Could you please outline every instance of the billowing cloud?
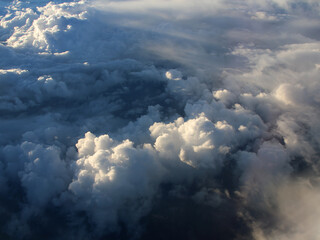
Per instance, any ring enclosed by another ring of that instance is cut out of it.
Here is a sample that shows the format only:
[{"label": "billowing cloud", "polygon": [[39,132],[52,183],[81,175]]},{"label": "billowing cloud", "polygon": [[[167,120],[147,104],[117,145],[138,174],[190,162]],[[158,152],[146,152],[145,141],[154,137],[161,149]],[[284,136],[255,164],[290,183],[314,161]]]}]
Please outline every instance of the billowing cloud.
[{"label": "billowing cloud", "polygon": [[0,221],[0,238],[9,239],[225,239],[281,240],[292,239],[314,240],[319,236],[318,225],[320,133],[319,114],[319,74],[320,66],[319,3],[315,0],[205,1],[152,1],[139,0],[125,1],[60,1],[4,1],[0,3]]}]

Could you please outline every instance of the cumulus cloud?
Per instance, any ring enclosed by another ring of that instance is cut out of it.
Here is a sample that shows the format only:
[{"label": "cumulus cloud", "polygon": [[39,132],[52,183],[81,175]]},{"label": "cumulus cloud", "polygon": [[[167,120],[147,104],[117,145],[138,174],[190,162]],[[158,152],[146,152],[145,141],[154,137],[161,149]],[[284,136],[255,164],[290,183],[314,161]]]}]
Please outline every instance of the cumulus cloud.
[{"label": "cumulus cloud", "polygon": [[0,6],[0,134],[0,238],[15,239],[153,239],[159,238],[198,239],[252,239],[256,240],[277,239],[314,239],[318,236],[319,164],[320,125],[319,121],[320,85],[318,79],[320,66],[319,37],[319,4],[317,0],[202,1],[147,1],[143,0],[123,1],[1,1]]},{"label": "cumulus cloud", "polygon": [[78,150],[79,158],[74,164],[75,172],[75,179],[69,184],[69,189],[74,195],[75,199],[76,209],[86,211],[91,216],[92,220],[97,226],[99,232],[109,230],[115,230],[118,228],[117,224],[120,220],[129,225],[135,224],[141,216],[143,216],[150,207],[150,203],[151,197],[157,189],[158,182],[162,172],[161,167],[151,146],[147,144],[140,148],[135,148],[132,141],[126,140],[120,143],[116,142],[107,135],[103,135],[97,137],[88,131],[83,139],[80,139],[76,145]]}]

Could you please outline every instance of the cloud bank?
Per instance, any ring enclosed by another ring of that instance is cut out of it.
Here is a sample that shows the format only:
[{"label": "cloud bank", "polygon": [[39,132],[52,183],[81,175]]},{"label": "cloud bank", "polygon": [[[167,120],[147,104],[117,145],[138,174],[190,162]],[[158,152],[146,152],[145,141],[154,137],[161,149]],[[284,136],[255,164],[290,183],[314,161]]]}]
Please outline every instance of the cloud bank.
[{"label": "cloud bank", "polygon": [[319,95],[320,47],[319,22],[320,4],[316,0],[231,1],[147,1],[143,0],[123,1],[58,1],[2,1],[0,11],[0,205],[0,239],[251,239],[256,240],[317,239],[319,235],[319,164],[320,150]]}]

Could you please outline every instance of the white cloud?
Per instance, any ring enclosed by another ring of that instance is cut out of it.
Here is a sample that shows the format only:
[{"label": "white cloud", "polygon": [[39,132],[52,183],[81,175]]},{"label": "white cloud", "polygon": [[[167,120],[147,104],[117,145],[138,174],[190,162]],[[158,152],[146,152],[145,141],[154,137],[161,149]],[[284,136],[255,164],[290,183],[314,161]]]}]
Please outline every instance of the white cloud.
[{"label": "white cloud", "polygon": [[86,211],[92,218],[97,227],[96,231],[100,232],[116,230],[118,221],[127,221],[123,217],[121,212],[126,213],[125,217],[132,220],[131,224],[136,224],[140,218],[148,211],[152,195],[157,191],[159,178],[163,173],[154,151],[150,144],[137,148],[133,146],[133,142],[126,140],[119,143],[113,140],[107,134],[97,137],[88,131],[83,139],[80,139],[76,145],[79,153],[79,158],[74,165],[75,177],[68,189],[74,194],[76,209]]},{"label": "white cloud", "polygon": [[[317,236],[318,192],[320,128],[319,120],[319,70],[320,62],[319,39],[319,4],[316,0],[202,1],[156,1],[135,0],[131,1],[34,1],[0,2],[0,200],[3,205],[0,209],[0,235],[9,234],[11,238],[86,239],[102,239],[115,236],[138,238],[146,232],[145,239],[155,233],[155,228],[174,222],[186,224],[189,212],[196,224],[187,224],[188,231],[174,233],[200,238],[198,227],[210,235],[200,213],[223,222],[216,228],[236,236],[244,234],[244,239],[251,235],[257,239],[312,239]],[[238,220],[241,213],[244,228],[230,230],[230,224]],[[171,233],[159,230],[169,239]],[[183,213],[170,215],[171,210]]]}]

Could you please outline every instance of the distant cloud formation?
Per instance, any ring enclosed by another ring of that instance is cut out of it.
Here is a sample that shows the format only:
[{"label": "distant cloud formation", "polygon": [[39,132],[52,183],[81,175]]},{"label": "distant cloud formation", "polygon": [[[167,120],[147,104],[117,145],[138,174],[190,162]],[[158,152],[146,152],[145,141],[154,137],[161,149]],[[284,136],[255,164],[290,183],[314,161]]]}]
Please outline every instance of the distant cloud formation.
[{"label": "distant cloud formation", "polygon": [[319,238],[320,160],[320,79],[320,3],[316,0],[228,1],[140,0],[23,1],[0,1],[0,239],[7,239],[192,239],[313,240]]}]

